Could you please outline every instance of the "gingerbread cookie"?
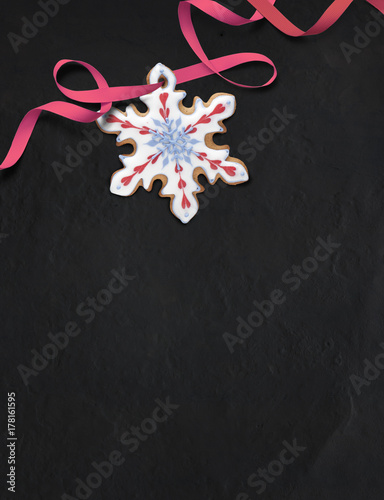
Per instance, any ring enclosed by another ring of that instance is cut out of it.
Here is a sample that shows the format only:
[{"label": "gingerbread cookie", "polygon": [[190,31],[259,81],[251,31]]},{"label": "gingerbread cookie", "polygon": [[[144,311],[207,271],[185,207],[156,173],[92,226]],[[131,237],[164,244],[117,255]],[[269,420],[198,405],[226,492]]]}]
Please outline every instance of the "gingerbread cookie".
[{"label": "gingerbread cookie", "polygon": [[212,138],[215,133],[223,133],[227,130],[221,121],[234,114],[236,105],[234,96],[223,93],[214,94],[206,104],[196,96],[192,108],[187,108],[181,103],[187,93],[180,91],[175,91],[176,77],[170,69],[159,63],[152,69],[147,78],[149,84],[164,80],[164,85],[155,91],[139,98],[148,106],[147,113],[140,113],[133,104],[128,105],[125,113],[115,108],[97,120],[99,128],[105,133],[118,134],[117,145],[132,144],[134,149],[131,155],[119,155],[124,168],[115,172],[112,176],[110,189],[112,193],[123,196],[131,196],[141,184],[147,191],[151,191],[154,179],[161,179],[163,185],[158,195],[171,198],[170,206],[172,213],[184,223],[189,222],[197,212],[199,205],[196,195],[205,189],[198,183],[198,174],[204,174],[212,185],[220,178],[229,184],[239,184],[248,180],[248,172],[243,162],[229,156],[228,146],[219,146],[214,143]]}]

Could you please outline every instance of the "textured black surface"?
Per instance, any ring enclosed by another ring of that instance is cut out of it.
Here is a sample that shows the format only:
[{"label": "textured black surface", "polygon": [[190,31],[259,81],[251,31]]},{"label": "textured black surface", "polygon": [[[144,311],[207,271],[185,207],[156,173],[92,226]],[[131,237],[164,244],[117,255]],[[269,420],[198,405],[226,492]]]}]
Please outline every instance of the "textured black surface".
[{"label": "textured black surface", "polygon": [[[219,188],[204,194],[201,213],[185,227],[170,213],[167,199],[158,198],[159,181],[150,194],[141,189],[129,199],[109,194],[109,176],[120,167],[114,138],[108,136],[60,183],[51,164],[65,161],[65,146],[76,148],[85,131],[95,128],[44,114],[20,163],[0,175],[1,386],[1,426],[6,436],[6,392],[17,392],[17,493],[6,492],[7,466],[2,467],[2,499],[47,500],[76,497],[76,479],[85,480],[94,469],[91,463],[105,461],[114,450],[120,451],[125,461],[88,496],[92,500],[201,500],[289,499],[294,500],[377,500],[384,497],[383,454],[383,376],[379,370],[367,374],[373,379],[356,392],[350,376],[363,376],[365,359],[372,361],[383,351],[384,219],[383,129],[384,27],[348,64],[339,43],[353,44],[356,26],[363,30],[372,19],[372,7],[357,1],[328,33],[309,39],[289,39],[264,22],[244,28],[230,28],[194,11],[197,31],[210,57],[241,51],[259,51],[271,57],[278,67],[279,79],[268,89],[252,91],[236,88],[215,76],[181,85],[188,93],[187,104],[197,94],[205,100],[218,91],[235,93],[238,105],[236,115],[227,121],[228,133],[216,139],[247,164],[252,179],[242,186]],[[140,84],[152,66],[159,61],[175,69],[197,62],[178,28],[177,2],[72,1],[60,7],[58,14],[15,54],[6,35],[10,32],[20,34],[23,15],[30,19],[39,8],[36,1],[14,0],[1,8],[0,153],[4,157],[21,117],[32,107],[60,98],[51,76],[54,64],[61,58],[81,59],[97,66],[111,85]],[[222,337],[225,332],[236,336],[237,317],[246,318],[255,308],[252,302],[266,300],[274,289],[281,289],[286,300],[243,343],[234,345],[232,354]],[[48,334],[62,331],[76,321],[81,331],[49,366],[23,384],[19,365],[31,366],[33,348],[40,352],[49,341]],[[80,304],[108,286],[113,271],[124,268],[130,277],[123,291],[88,323],[75,312]],[[293,292],[294,283],[282,283],[282,275],[294,265],[300,265],[328,235],[341,245]],[[139,426],[167,396],[178,408],[134,451],[119,440],[131,426]],[[305,449],[258,495],[259,486],[248,486],[248,476],[276,461],[286,444],[295,441]],[[296,117],[256,156],[246,144],[284,107]],[[303,29],[315,22],[328,3],[280,2],[278,6]],[[263,82],[269,70],[249,65],[227,73],[244,82]],[[93,80],[75,67],[62,73],[60,81],[73,88],[89,88]],[[231,2],[237,12],[249,16],[253,11],[246,2]],[[1,455],[6,455],[6,443],[2,441]]]}]

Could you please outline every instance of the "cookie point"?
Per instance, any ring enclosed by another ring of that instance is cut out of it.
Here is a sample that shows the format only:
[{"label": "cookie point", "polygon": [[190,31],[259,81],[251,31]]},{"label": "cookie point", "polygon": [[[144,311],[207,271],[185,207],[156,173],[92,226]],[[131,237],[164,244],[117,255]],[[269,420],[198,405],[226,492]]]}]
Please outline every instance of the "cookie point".
[{"label": "cookie point", "polygon": [[249,176],[247,172],[248,171],[243,170],[240,174],[242,178],[242,182],[248,181],[249,180]]}]

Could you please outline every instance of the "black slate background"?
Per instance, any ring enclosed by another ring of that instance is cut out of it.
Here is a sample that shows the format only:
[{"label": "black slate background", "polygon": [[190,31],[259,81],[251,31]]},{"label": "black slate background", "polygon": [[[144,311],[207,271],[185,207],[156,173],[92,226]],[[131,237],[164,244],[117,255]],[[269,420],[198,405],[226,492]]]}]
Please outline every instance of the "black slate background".
[{"label": "black slate background", "polygon": [[[363,29],[371,18],[372,7],[361,1],[354,3],[334,27],[320,37],[289,39],[266,22],[241,28],[229,28],[194,10],[194,20],[203,45],[211,57],[239,51],[259,51],[274,59],[280,77],[270,88],[254,91],[237,88],[214,76],[181,85],[188,92],[187,105],[196,94],[206,100],[217,91],[235,93],[238,105],[236,114],[227,122],[228,132],[216,142],[230,145],[232,154],[246,161],[252,179],[242,186],[211,189],[200,214],[184,227],[169,211],[168,199],[158,198],[159,181],[150,194],[141,189],[130,199],[109,194],[109,177],[120,165],[114,139],[108,136],[60,184],[51,166],[54,161],[65,162],[65,146],[77,147],[84,129],[93,131],[94,125],[76,124],[47,113],[41,118],[24,155],[15,167],[0,174],[1,394],[1,426],[5,437],[7,392],[17,392],[17,494],[6,492],[6,466],[2,467],[2,499],[59,500],[65,492],[75,498],[76,478],[84,480],[93,470],[91,463],[105,460],[113,449],[123,451],[125,462],[88,497],[94,500],[201,500],[234,500],[241,491],[253,498],[303,500],[380,500],[384,494],[383,413],[383,375],[356,394],[349,377],[363,374],[365,358],[372,361],[383,350],[384,234],[383,112],[384,48],[382,32],[348,64],[340,49],[340,42],[353,43],[355,25]],[[81,59],[97,66],[111,85],[140,84],[152,66],[159,61],[175,69],[198,62],[178,29],[177,2],[71,1],[15,55],[6,34],[20,32],[22,15],[30,19],[39,8],[36,1],[15,0],[3,6],[0,21],[0,88],[1,156],[6,154],[20,119],[30,108],[61,97],[51,77],[54,64],[61,58]],[[266,299],[275,288],[283,288],[288,299],[231,355],[223,340],[223,332],[236,334],[237,320],[254,310],[253,301]],[[17,368],[21,364],[30,366],[32,349],[41,350],[49,341],[47,334],[61,332],[69,321],[77,321],[82,333],[25,387]],[[282,273],[312,254],[317,238],[330,236],[342,246],[293,293],[281,281]],[[134,454],[118,442],[123,432],[151,416],[157,398],[181,405]],[[124,268],[135,279],[88,325],[75,312],[79,304],[107,286],[113,269]],[[251,161],[239,151],[241,143],[267,125],[274,109],[285,108],[297,117]],[[307,447],[260,496],[247,483],[248,476],[277,459],[285,441]],[[279,8],[303,29],[312,25],[329,3],[324,1],[312,5],[301,0],[277,3]],[[248,65],[227,73],[240,81],[262,83],[270,73],[266,67]],[[92,87],[92,78],[75,67],[61,73],[61,83],[79,89]],[[226,4],[244,16],[253,13],[248,3],[231,1]],[[2,440],[1,455],[6,455],[6,443]]]}]

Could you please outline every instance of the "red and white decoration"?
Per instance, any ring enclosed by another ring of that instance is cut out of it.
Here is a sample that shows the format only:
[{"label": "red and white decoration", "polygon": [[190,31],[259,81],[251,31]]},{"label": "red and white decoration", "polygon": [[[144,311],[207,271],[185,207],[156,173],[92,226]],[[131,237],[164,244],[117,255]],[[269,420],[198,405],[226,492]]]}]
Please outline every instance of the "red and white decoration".
[{"label": "red and white decoration", "polygon": [[161,78],[165,80],[164,85],[152,93],[139,98],[148,106],[148,111],[142,115],[133,104],[128,106],[125,113],[115,108],[98,119],[98,124],[103,132],[117,134],[116,145],[133,144],[134,152],[130,155],[121,155],[120,159],[125,167],[113,174],[110,188],[112,193],[123,196],[131,196],[140,185],[150,192],[154,179],[161,179],[164,184],[159,194],[171,198],[171,211],[184,223],[189,222],[199,210],[196,194],[204,191],[197,179],[198,175],[203,173],[212,185],[219,178],[232,185],[248,181],[248,173],[244,164],[239,160],[229,157],[229,150],[215,145],[212,141],[212,134],[226,131],[221,122],[235,112],[235,97],[229,94],[215,94],[206,104],[199,98],[195,98],[193,108],[185,108],[181,103],[187,93],[180,91],[175,91],[176,77],[170,69],[159,63],[150,72],[149,83],[157,83]]}]

